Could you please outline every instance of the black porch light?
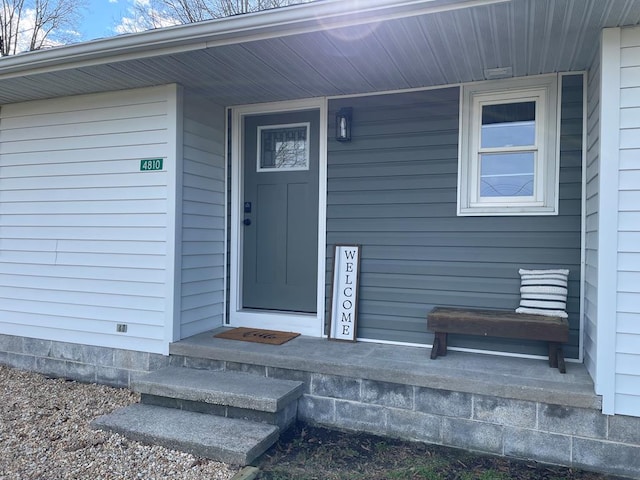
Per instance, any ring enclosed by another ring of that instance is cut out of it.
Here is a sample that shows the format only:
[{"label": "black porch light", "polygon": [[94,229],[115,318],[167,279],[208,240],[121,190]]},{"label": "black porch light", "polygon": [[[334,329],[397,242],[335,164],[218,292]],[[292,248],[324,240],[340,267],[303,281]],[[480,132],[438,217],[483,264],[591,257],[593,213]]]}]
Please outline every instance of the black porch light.
[{"label": "black porch light", "polygon": [[348,107],[343,107],[337,112],[336,117],[336,140],[342,142],[346,142],[351,140],[352,116],[352,108]]}]

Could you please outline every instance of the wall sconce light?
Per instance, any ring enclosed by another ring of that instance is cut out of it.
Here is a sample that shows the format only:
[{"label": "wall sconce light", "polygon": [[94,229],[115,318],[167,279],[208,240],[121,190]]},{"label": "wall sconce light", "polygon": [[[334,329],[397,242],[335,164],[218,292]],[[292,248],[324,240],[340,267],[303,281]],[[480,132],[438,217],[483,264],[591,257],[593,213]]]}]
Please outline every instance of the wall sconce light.
[{"label": "wall sconce light", "polygon": [[343,107],[337,112],[336,117],[336,140],[342,142],[346,142],[351,141],[352,115],[352,108],[348,107]]}]

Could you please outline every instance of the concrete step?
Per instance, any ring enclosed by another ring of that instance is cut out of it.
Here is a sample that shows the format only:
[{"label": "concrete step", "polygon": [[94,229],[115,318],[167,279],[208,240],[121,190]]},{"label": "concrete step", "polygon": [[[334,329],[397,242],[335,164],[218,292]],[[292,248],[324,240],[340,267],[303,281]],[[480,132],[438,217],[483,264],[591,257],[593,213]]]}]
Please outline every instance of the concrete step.
[{"label": "concrete step", "polygon": [[146,404],[242,419],[272,424],[284,429],[295,420],[297,413],[297,400],[303,393],[303,382],[274,379],[240,372],[201,370],[175,367],[168,367],[148,374],[132,383],[132,389],[141,394],[141,403]]},{"label": "concrete step", "polygon": [[239,465],[246,465],[251,463],[277,441],[279,434],[279,427],[260,423],[150,405],[134,404],[98,418],[91,423],[93,428],[117,432],[133,440],[149,444],[158,445],[227,463]]}]

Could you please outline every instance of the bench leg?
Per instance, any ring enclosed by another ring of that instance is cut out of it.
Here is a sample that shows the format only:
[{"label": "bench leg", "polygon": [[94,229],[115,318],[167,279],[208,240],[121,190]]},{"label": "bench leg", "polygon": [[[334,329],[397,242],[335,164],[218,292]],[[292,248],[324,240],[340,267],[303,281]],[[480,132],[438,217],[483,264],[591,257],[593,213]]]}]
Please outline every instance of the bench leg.
[{"label": "bench leg", "polygon": [[554,342],[549,342],[548,346],[549,350],[548,354],[549,356],[549,366],[553,368],[557,368],[558,367],[557,360],[557,356],[558,344]]},{"label": "bench leg", "polygon": [[560,345],[557,349],[557,366],[560,372],[560,373],[565,374],[566,372],[566,367],[563,353],[563,349]]},{"label": "bench leg", "polygon": [[448,334],[446,333],[439,333],[438,335],[440,336],[439,347],[438,355],[441,356],[446,356],[447,354],[447,348]]},{"label": "bench leg", "polygon": [[435,335],[432,349],[430,358],[435,359],[439,356],[446,356],[447,350],[447,333],[437,332],[436,331]]},{"label": "bench leg", "polygon": [[436,333],[436,335],[434,338],[433,344],[431,352],[430,357],[432,360],[437,359],[438,354],[439,350],[439,338]]},{"label": "bench leg", "polygon": [[559,369],[560,373],[566,373],[566,367],[562,347],[559,343],[553,342],[549,342],[549,363],[550,367]]}]

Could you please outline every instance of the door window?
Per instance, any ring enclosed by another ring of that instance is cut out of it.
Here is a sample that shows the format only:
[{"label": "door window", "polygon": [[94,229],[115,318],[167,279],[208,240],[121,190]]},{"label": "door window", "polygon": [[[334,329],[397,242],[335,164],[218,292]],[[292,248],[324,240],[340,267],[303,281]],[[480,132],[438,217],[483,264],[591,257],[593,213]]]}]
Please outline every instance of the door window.
[{"label": "door window", "polygon": [[257,172],[292,170],[309,170],[309,122],[300,124],[274,125],[258,127]]}]

